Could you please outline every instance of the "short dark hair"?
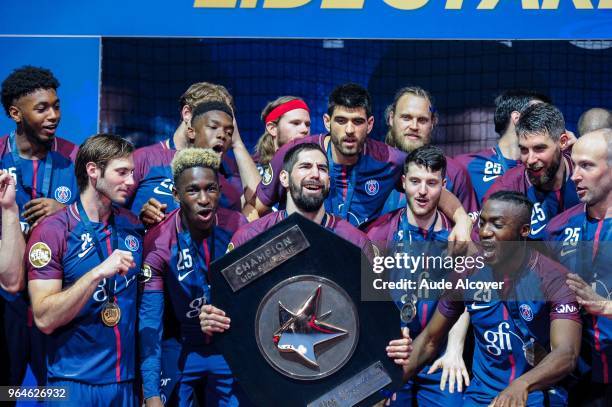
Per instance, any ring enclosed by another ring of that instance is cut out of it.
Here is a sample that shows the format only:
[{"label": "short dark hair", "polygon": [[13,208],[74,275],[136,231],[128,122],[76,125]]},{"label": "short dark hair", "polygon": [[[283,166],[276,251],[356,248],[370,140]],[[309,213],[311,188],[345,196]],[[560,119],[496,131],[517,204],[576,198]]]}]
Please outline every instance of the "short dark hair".
[{"label": "short dark hair", "polygon": [[75,165],[75,173],[77,180],[78,187],[81,192],[87,187],[89,178],[86,169],[87,162],[94,162],[102,171],[102,177],[110,160],[126,157],[133,153],[134,147],[129,141],[113,134],[102,133],[87,138],[81,145],[77,154]]},{"label": "short dark hair", "polygon": [[409,164],[413,163],[424,166],[429,170],[433,172],[441,171],[442,178],[446,177],[447,160],[442,150],[438,147],[431,145],[424,145],[410,152],[407,157],[404,164],[404,175],[408,172]]},{"label": "short dark hair", "polygon": [[495,98],[495,111],[494,116],[495,132],[501,135],[507,130],[510,123],[511,115],[513,111],[521,112],[533,101],[539,101],[550,104],[553,102],[547,95],[532,90],[522,89],[512,89],[503,92]]},{"label": "short dark hair", "polygon": [[522,224],[530,224],[531,220],[531,216],[533,208],[533,203],[522,193],[514,191],[510,191],[502,190],[503,191],[498,191],[489,196],[488,200],[492,200],[505,202],[516,206],[522,209],[521,214],[520,220]]},{"label": "short dark hair", "polygon": [[289,173],[290,173],[297,162],[299,154],[304,151],[310,151],[314,150],[319,151],[325,156],[327,162],[327,156],[325,152],[318,144],[314,143],[298,143],[287,150],[284,157],[283,162],[283,169]]},{"label": "short dark hair", "polygon": [[329,116],[332,116],[335,108],[339,106],[351,109],[362,108],[366,111],[366,115],[368,118],[372,116],[372,106],[371,97],[368,91],[360,85],[353,83],[346,83],[335,88],[331,93],[328,100],[328,108],[327,112]]},{"label": "short dark hair", "polygon": [[9,115],[9,108],[21,97],[32,93],[40,89],[51,89],[56,90],[60,85],[59,81],[55,78],[52,72],[48,69],[27,65],[16,69],[2,82],[1,89],[1,99],[6,114]]},{"label": "short dark hair", "polygon": [[565,123],[563,115],[560,110],[553,105],[543,103],[539,103],[527,107],[522,113],[516,127],[518,136],[522,137],[528,134],[537,133],[542,134],[547,133],[556,143],[560,137],[565,131]]}]

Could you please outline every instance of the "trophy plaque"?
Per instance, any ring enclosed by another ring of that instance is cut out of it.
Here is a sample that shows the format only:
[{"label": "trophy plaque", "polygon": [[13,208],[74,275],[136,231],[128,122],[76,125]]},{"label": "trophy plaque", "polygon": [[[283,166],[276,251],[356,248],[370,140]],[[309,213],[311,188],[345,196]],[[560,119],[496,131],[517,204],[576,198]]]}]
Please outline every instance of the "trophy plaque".
[{"label": "trophy plaque", "polygon": [[397,389],[401,384],[402,369],[386,356],[385,349],[389,341],[400,337],[400,322],[394,302],[362,302],[360,294],[361,269],[370,265],[359,248],[328,230],[297,214],[293,215],[217,260],[211,266],[212,304],[225,311],[231,319],[231,327],[226,333],[213,335],[213,344],[224,356],[239,382],[253,403],[259,406],[275,405],[321,407],[336,406],[371,405],[385,397],[383,390]]}]

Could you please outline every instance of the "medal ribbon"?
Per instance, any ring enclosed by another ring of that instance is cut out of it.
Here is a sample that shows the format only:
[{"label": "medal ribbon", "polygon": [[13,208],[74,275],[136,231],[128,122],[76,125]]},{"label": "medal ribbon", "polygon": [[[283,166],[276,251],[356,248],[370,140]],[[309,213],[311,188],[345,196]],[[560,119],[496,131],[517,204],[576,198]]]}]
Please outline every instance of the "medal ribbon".
[{"label": "medal ribbon", "polygon": [[502,153],[500,147],[499,149],[499,145],[495,145],[494,149],[499,160],[500,165],[502,166],[503,172],[504,173],[508,171],[509,167],[506,159]]},{"label": "medal ribbon", "polygon": [[[17,185],[20,185],[25,191],[25,187],[23,184],[23,176],[22,165],[24,160],[19,155],[16,143],[16,136],[14,132],[12,132],[9,137],[10,146],[13,163],[15,164],[16,170]],[[51,151],[47,151],[44,162],[44,169],[43,182],[41,191],[43,197],[48,198],[50,189],[51,179],[53,169],[52,166],[52,162]],[[34,191],[33,191],[32,197],[34,197]]]},{"label": "medal ribbon", "polygon": [[[93,228],[92,224],[87,215],[82,205],[80,198],[76,202],[78,212],[85,229],[89,234],[94,244],[96,251],[101,263],[105,261],[106,258],[112,254],[108,252],[108,256],[104,255],[101,243]],[[114,223],[114,216],[111,212],[106,228],[111,230],[111,244],[112,250],[118,249],[118,241],[117,232]],[[116,275],[111,278],[106,278],[105,288],[107,293],[109,303],[114,302],[115,279]]]},{"label": "medal ribbon", "polygon": [[[583,278],[586,277],[591,273],[593,274],[593,279],[597,279],[597,269],[595,266],[601,240],[601,234],[605,220],[605,217],[598,221],[592,243],[592,247],[590,261],[587,260],[587,256],[585,248],[579,248],[580,256],[580,270]],[[590,240],[584,240],[588,234],[589,223],[588,216],[585,206],[584,220],[581,229],[580,241],[588,241]],[[609,240],[606,236],[603,241]]]},{"label": "medal ribbon", "polygon": [[[208,276],[210,275],[210,264],[215,258],[215,225],[213,225],[210,235],[202,241],[202,247],[204,254],[204,258],[203,258],[197,246],[193,240],[189,231],[183,224],[182,227],[184,232],[180,233],[178,227],[180,221],[182,224],[182,218],[180,212],[177,215],[178,250],[182,253],[182,245],[181,243],[184,239],[186,247],[189,247],[189,251],[194,254],[198,269],[200,269],[203,275]],[[207,276],[205,284],[210,280]]]},{"label": "medal ribbon", "polygon": [[[407,211],[405,207],[402,214],[400,218],[400,228],[403,233],[403,239],[397,239],[400,241],[408,238],[408,236],[411,236],[411,226],[408,220]],[[439,214],[436,209],[434,221],[427,230],[422,229],[418,229],[423,232],[426,241],[431,241],[435,240],[434,235],[434,231],[438,218]]]},{"label": "medal ribbon", "polygon": [[361,160],[361,156],[358,161],[350,170],[350,177],[346,196],[342,210],[338,213],[341,200],[337,198],[336,188],[337,188],[336,178],[334,175],[334,168],[335,164],[332,155],[332,142],[330,137],[327,149],[327,154],[330,178],[331,183],[330,188],[331,209],[326,201],[326,210],[333,214],[337,214],[343,219],[348,220],[348,214],[352,201],[356,185],[358,169],[359,164]]}]

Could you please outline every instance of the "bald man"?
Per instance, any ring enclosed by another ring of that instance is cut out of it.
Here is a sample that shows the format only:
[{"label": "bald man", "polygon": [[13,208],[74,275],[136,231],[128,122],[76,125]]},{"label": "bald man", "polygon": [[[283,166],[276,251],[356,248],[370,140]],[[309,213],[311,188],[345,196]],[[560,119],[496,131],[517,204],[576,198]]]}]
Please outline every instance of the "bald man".
[{"label": "bald man", "polygon": [[586,134],[579,138],[572,151],[572,159],[575,168],[572,176],[581,203],[553,218],[547,227],[545,240],[549,240],[558,260],[573,272],[568,275],[567,284],[576,294],[577,299],[584,309],[582,316],[584,327],[582,357],[589,366],[590,374],[583,377],[580,386],[584,387],[569,392],[580,400],[575,400],[576,405],[603,406],[612,396],[611,372],[612,354],[612,305],[611,297],[612,285],[612,273],[609,266],[612,261],[612,253],[609,249],[612,238],[612,129],[601,129]]},{"label": "bald man", "polygon": [[596,130],[607,128],[612,128],[612,111],[602,108],[592,108],[582,113],[579,119],[578,124],[578,130],[580,137]]}]

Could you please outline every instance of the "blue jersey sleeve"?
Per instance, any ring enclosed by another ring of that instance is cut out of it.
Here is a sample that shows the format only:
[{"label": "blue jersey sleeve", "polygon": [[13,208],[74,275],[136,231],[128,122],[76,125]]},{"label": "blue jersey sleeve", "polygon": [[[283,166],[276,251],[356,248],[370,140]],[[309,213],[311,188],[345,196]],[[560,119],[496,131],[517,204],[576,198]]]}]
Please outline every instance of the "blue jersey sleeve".
[{"label": "blue jersey sleeve", "polygon": [[144,291],[139,308],[139,337],[140,359],[141,372],[143,384],[144,399],[160,395],[161,367],[161,345],[163,330],[164,296],[162,291]]}]

